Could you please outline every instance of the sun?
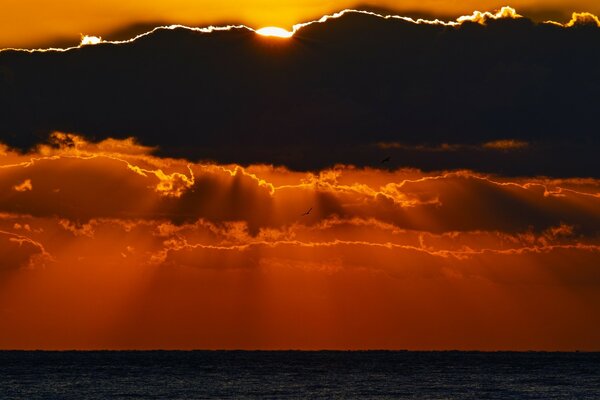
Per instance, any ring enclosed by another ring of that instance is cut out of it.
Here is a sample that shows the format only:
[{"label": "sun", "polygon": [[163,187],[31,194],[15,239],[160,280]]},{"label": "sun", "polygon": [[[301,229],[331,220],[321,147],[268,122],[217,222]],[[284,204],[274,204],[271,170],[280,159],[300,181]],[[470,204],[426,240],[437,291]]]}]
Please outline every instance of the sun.
[{"label": "sun", "polygon": [[81,40],[80,44],[81,46],[88,45],[92,45],[99,44],[102,42],[102,38],[98,36],[84,35],[83,33],[81,36]]},{"label": "sun", "polygon": [[256,33],[263,36],[267,36],[281,38],[288,38],[292,37],[293,33],[282,28],[276,27],[265,27],[257,30],[256,29]]}]

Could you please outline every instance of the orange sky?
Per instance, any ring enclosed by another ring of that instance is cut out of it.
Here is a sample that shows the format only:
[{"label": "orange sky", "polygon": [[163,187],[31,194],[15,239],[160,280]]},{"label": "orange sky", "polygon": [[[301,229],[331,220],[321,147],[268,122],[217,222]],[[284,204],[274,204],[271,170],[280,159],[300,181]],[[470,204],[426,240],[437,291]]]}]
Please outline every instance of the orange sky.
[{"label": "orange sky", "polygon": [[[600,239],[596,231],[600,214],[600,181],[593,179],[503,179],[465,171],[430,173],[413,170],[392,171],[341,166],[316,173],[303,173],[265,166],[214,165],[159,158],[132,140],[89,143],[75,136],[55,135],[55,146],[41,146],[31,154],[19,154],[7,148],[0,149],[0,348],[30,349],[221,348],[272,349],[427,349],[600,350],[600,274]],[[311,206],[311,214],[301,216]]]},{"label": "orange sky", "polygon": [[[162,157],[132,139],[91,142],[78,135],[55,132],[47,142],[23,154],[0,143],[0,349],[319,349],[600,350],[600,178],[503,177],[464,170],[426,172],[416,169],[392,169],[341,165],[320,171],[300,172],[270,165],[225,165]],[[135,24],[179,23],[190,25],[240,22],[256,28],[273,24],[288,29],[291,25],[357,4],[343,1],[223,1],[157,0],[59,2],[6,0],[0,15],[0,47],[24,47],[78,40],[80,33],[102,35]],[[505,4],[493,1],[372,1],[370,5],[451,18],[478,10],[494,10]],[[509,4],[525,15],[567,22],[572,11],[587,11],[600,15],[599,1],[518,0]],[[500,140],[453,146],[508,153],[529,147],[529,141]],[[378,143],[382,150],[403,148],[402,142]]]},{"label": "orange sky", "polygon": [[[229,0],[153,0],[99,0],[81,1],[63,0],[50,3],[40,0],[4,0],[0,14],[0,47],[29,47],[64,41],[71,43],[77,42],[81,34],[100,35],[137,23],[176,23],[194,25],[228,22],[241,22],[255,28],[270,25],[276,25],[289,29],[293,24],[312,19],[333,11],[356,6],[356,2],[340,0],[323,1],[305,0],[280,1],[272,0],[251,1]],[[364,2],[374,7],[384,7],[407,12],[418,12],[451,17],[468,14],[475,10],[494,10],[508,3],[491,0],[471,0],[453,1],[431,0],[408,0],[404,1],[381,0]],[[600,15],[600,3],[594,0],[515,0],[509,3],[519,11],[536,19],[554,18],[566,22],[572,11],[587,11]]]}]

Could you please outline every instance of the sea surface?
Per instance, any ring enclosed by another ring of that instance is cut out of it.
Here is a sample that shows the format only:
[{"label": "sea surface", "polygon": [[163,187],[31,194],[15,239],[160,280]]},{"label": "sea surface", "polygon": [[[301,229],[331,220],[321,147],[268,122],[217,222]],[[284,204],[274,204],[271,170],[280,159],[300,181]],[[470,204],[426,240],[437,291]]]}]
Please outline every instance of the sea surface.
[{"label": "sea surface", "polygon": [[22,352],[0,351],[0,399],[253,399],[554,399],[600,399],[600,353],[424,352],[383,351],[343,352],[320,351],[316,352],[284,351],[279,352],[229,351],[185,351]]}]

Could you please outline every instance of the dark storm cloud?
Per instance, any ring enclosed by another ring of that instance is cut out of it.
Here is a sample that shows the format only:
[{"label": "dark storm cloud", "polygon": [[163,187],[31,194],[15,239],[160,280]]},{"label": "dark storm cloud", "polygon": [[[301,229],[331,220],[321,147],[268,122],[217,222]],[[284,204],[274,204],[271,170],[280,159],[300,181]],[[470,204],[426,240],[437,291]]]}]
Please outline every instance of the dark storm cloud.
[{"label": "dark storm cloud", "polygon": [[[137,137],[144,145],[158,146],[162,155],[242,163],[276,163],[296,169],[316,169],[339,163],[377,166],[384,157],[391,157],[387,167],[412,166],[427,169],[468,168],[511,175],[599,176],[597,111],[600,107],[600,29],[591,24],[566,28],[549,24],[536,24],[525,18],[489,20],[486,25],[467,22],[458,27],[423,25],[350,12],[339,18],[301,28],[289,41],[262,37],[245,28],[206,34],[183,29],[159,30],[128,44],[102,44],[61,52],[0,52],[0,141],[24,149],[46,140],[52,131],[76,132],[92,139]],[[481,145],[502,141],[528,144],[500,151]],[[421,148],[434,148],[455,145],[460,151],[422,152]],[[400,143],[404,146],[381,148],[380,143]]]}]

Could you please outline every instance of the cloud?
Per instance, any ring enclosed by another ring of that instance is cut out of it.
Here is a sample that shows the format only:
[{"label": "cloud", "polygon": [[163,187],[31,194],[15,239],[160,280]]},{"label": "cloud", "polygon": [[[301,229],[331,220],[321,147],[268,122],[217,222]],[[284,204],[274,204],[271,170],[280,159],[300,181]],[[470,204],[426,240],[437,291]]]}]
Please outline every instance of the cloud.
[{"label": "cloud", "polygon": [[[198,163],[163,157],[132,139],[108,139],[93,143],[77,135],[54,133],[52,143],[25,154],[6,148],[0,159],[0,287],[0,316],[9,328],[0,331],[0,348],[377,348],[383,339],[387,348],[569,349],[597,349],[598,339],[591,328],[597,323],[600,247],[600,182],[596,179],[507,178],[468,171],[425,172],[415,169],[390,170],[340,165],[323,171],[301,172],[268,165],[247,166]],[[484,326],[513,326],[518,322],[525,334],[519,338],[496,334]],[[457,318],[464,322],[456,336],[437,338],[423,333],[441,328],[450,329]],[[549,342],[531,342],[550,322],[554,325]],[[11,188],[26,177],[35,183],[35,190],[19,192]],[[310,337],[295,336],[297,315],[302,315],[303,329],[311,331]],[[186,184],[163,187],[179,175]],[[356,325],[374,327],[367,332],[349,329]],[[529,317],[540,314],[552,316],[537,320]],[[190,336],[180,337],[177,332],[191,332]],[[490,317],[489,309],[501,310]]]},{"label": "cloud", "polygon": [[455,152],[459,151],[464,152],[473,152],[483,150],[498,150],[503,151],[524,149],[529,146],[529,143],[523,141],[511,139],[502,139],[498,140],[492,141],[478,145],[460,144],[452,144],[444,143],[434,146],[423,144],[409,144],[394,142],[387,142],[378,143],[377,146],[384,150],[399,150],[419,152]]},{"label": "cloud", "polygon": [[[158,28],[131,40],[87,46],[63,52],[0,52],[0,102],[3,111],[0,137],[8,144],[25,152],[48,140],[53,131],[75,132],[96,142],[109,138],[122,139],[136,137],[140,145],[158,149],[162,156],[229,164],[275,164],[298,170],[319,170],[341,164],[378,167],[379,161],[391,155],[390,168],[413,167],[424,170],[469,169],[505,175],[589,176],[597,171],[594,112],[598,107],[595,84],[600,59],[594,49],[600,29],[580,29],[533,22],[506,8],[494,13],[476,13],[462,22],[446,23],[391,17],[386,19],[374,13],[347,11],[299,28],[291,39],[274,42],[241,25],[192,29],[174,25]],[[484,143],[500,143],[504,140],[532,144],[517,151],[499,151],[489,155],[471,149]],[[184,170],[167,192],[174,193],[192,177]],[[424,154],[423,148],[457,150],[441,154]],[[402,143],[406,147],[382,149],[377,143]],[[158,60],[151,55],[158,52],[164,56]],[[218,49],[231,48],[226,54]]]},{"label": "cloud", "polygon": [[272,227],[276,228],[295,223],[308,207],[314,207],[308,221],[333,217],[374,219],[403,228],[437,232],[476,229],[516,231],[532,226],[542,229],[565,222],[585,232],[592,232],[599,218],[589,211],[596,206],[600,189],[596,179],[501,178],[468,171],[433,172],[405,169],[389,171],[340,165],[317,173],[296,172],[266,165],[249,166],[191,163],[185,160],[158,157],[131,139],[121,141],[112,139],[93,144],[76,135],[54,134],[56,146],[40,146],[35,153],[21,154],[8,151],[0,171],[0,187],[13,188],[28,179],[37,182],[35,191],[6,190],[0,200],[2,211],[43,217],[54,216],[83,223],[91,219],[104,218],[131,218],[154,219],[159,217],[178,223],[203,219],[217,223],[239,221],[246,221],[252,234],[263,228]]},{"label": "cloud", "polygon": [[[305,173],[264,165],[249,166],[191,163],[184,160],[158,157],[132,140],[109,139],[98,143],[91,143],[76,135],[56,133],[54,137],[55,146],[40,146],[35,153],[19,154],[7,150],[0,168],[0,186],[12,187],[26,175],[38,182],[35,191],[8,191],[0,200],[0,210],[8,215],[19,215],[55,220],[56,228],[78,237],[96,238],[96,226],[104,221],[121,221],[124,232],[132,230],[130,223],[143,225],[151,231],[144,234],[169,245],[170,250],[199,248],[215,252],[249,249],[254,246],[300,245],[321,246],[313,240],[316,234],[324,243],[388,245],[424,249],[423,240],[430,235],[447,235],[454,240],[469,236],[474,232],[497,232],[512,238],[515,248],[546,247],[581,244],[582,237],[594,238],[598,233],[600,194],[600,183],[594,179],[503,178],[464,171],[425,173],[418,170],[382,170],[341,165],[318,173]],[[28,232],[37,232],[31,223],[13,221],[11,216],[10,223],[15,235],[26,226]],[[465,255],[488,251],[483,246],[479,251],[468,241]],[[458,247],[445,248],[437,255],[462,254]],[[396,239],[403,235],[411,240],[397,243]],[[380,237],[378,242],[370,242],[367,237]],[[308,215],[302,215],[310,206],[313,211]],[[572,238],[573,242],[563,243],[562,238]],[[528,235],[534,235],[534,239],[522,241]]]},{"label": "cloud", "polygon": [[586,12],[582,12],[580,13],[574,12],[570,21],[564,24],[562,24],[552,21],[548,21],[548,23],[566,27],[586,26],[599,27],[600,29],[600,19],[596,15]]},{"label": "cloud", "polygon": [[[20,268],[33,268],[47,265],[54,260],[41,243],[28,236],[19,233],[11,232],[11,230],[17,231],[22,228],[19,224],[15,224],[10,231],[0,229],[0,250],[3,255],[0,265],[0,279],[6,279],[4,273],[8,271],[13,271]],[[25,225],[27,228],[29,225]]]},{"label": "cloud", "polygon": [[488,149],[503,150],[501,151],[523,149],[530,145],[526,142],[517,140],[509,139],[503,140],[498,140],[485,143],[483,145],[484,148]]},{"label": "cloud", "polygon": [[32,188],[31,180],[29,179],[27,179],[21,183],[14,186],[13,185],[13,189],[19,192],[31,191],[33,187]]},{"label": "cloud", "polygon": [[471,15],[459,17],[456,21],[460,23],[469,22],[473,22],[478,23],[484,25],[488,23],[488,21],[502,19],[512,19],[523,18],[523,16],[518,14],[514,8],[505,6],[494,12],[484,12],[476,11]]}]

